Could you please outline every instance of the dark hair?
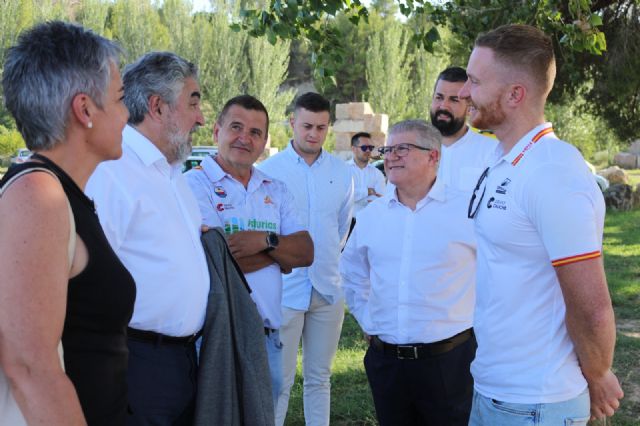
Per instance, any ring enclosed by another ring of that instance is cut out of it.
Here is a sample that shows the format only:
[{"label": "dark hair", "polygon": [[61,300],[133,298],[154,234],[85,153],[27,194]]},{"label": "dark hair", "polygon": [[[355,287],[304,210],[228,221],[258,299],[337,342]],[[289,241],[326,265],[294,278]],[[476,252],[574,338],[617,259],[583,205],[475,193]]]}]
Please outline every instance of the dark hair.
[{"label": "dark hair", "polygon": [[239,95],[227,101],[218,116],[216,122],[221,125],[228,111],[232,106],[237,105],[247,110],[251,110],[260,111],[264,113],[266,117],[266,131],[265,138],[269,137],[268,136],[269,122],[269,116],[266,108],[261,101],[254,97],[250,95]]},{"label": "dark hair", "polygon": [[87,93],[100,109],[111,80],[111,65],[118,66],[121,50],[118,45],[78,25],[59,21],[52,21],[36,25],[21,34],[16,45],[10,48],[7,53],[2,80],[5,105],[15,119],[17,127],[24,139],[28,148],[32,150],[48,150],[64,140],[64,136],[70,113],[72,99],[79,93]]},{"label": "dark hair", "polygon": [[352,136],[351,141],[351,146],[356,146],[358,142],[361,137],[369,138],[370,140],[371,136],[369,133],[365,132],[359,132]]},{"label": "dark hair", "polygon": [[440,73],[437,78],[436,82],[441,80],[449,82],[466,82],[468,78],[467,74],[465,69],[457,66],[453,66],[447,68]]},{"label": "dark hair", "polygon": [[330,102],[320,94],[312,92],[308,92],[304,94],[297,97],[294,103],[294,112],[301,108],[303,108],[307,110],[315,113],[320,112],[330,112]]},{"label": "dark hair", "polygon": [[479,35],[475,42],[475,47],[482,47],[492,49],[496,59],[506,65],[511,66],[525,73],[535,81],[546,95],[551,89],[555,75],[555,59],[552,41],[550,37],[540,30],[532,26],[519,24],[512,24],[499,27],[487,33]]},{"label": "dark hair", "polygon": [[142,122],[148,112],[149,98],[154,95],[158,96],[171,107],[174,106],[187,78],[197,79],[197,66],[172,52],[151,52],[142,56],[132,64],[126,65],[122,77],[125,90],[124,97],[124,102],[130,112],[129,123],[135,125]]}]

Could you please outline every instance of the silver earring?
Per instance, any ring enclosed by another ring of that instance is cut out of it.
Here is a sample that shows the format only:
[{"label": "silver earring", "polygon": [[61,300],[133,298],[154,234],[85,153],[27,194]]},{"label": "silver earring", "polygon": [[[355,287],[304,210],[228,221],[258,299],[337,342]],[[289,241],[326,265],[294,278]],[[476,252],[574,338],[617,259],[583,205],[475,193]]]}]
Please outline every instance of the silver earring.
[{"label": "silver earring", "polygon": [[90,120],[87,125],[87,128],[92,129],[93,125],[93,124]]}]

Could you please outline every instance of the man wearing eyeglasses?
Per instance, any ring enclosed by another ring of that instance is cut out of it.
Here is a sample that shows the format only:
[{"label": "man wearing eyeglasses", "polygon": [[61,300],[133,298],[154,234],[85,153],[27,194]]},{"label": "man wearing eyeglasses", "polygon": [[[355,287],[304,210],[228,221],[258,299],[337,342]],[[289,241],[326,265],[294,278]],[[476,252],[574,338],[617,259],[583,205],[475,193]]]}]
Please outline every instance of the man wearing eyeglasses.
[{"label": "man wearing eyeglasses", "polygon": [[350,233],[355,223],[357,213],[368,205],[372,201],[378,197],[381,197],[385,190],[385,178],[381,171],[369,163],[371,155],[375,147],[371,142],[371,134],[364,132],[360,132],[352,136],[351,141],[351,149],[353,154],[353,158],[347,162],[352,172],[354,184],[354,207]]},{"label": "man wearing eyeglasses", "polygon": [[479,179],[468,208],[469,216],[474,218],[478,244],[477,300],[474,327],[478,342],[477,356],[471,366],[475,389],[470,425],[519,425],[526,421],[540,425],[585,424],[589,419],[613,415],[624,393],[611,369],[615,340],[614,317],[601,256],[605,208],[602,195],[578,150],[555,136],[551,123],[545,122],[544,106],[554,80],[556,70],[552,39],[537,29],[526,25],[507,25],[477,37],[467,68],[468,79],[458,95],[471,103],[471,125],[492,129],[500,141],[501,154]]},{"label": "man wearing eyeglasses", "polygon": [[394,125],[390,130],[386,146],[380,148],[389,180],[396,189],[373,201],[361,212],[341,258],[340,267],[347,305],[370,341],[364,362],[380,425],[468,425],[473,388],[469,366],[474,356],[476,346],[472,331],[475,269],[475,241],[472,222],[466,216],[468,193],[450,190],[436,178],[440,156],[441,133],[431,125],[421,120],[409,120]]}]

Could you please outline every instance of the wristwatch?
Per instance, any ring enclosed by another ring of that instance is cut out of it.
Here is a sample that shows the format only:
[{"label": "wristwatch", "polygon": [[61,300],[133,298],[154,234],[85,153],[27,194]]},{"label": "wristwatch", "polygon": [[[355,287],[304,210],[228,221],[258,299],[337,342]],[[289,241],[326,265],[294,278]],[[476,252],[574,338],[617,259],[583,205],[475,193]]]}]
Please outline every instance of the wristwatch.
[{"label": "wristwatch", "polygon": [[266,238],[267,246],[267,247],[264,251],[268,252],[274,249],[278,246],[279,242],[279,238],[277,234],[273,232],[269,231],[268,230]]}]

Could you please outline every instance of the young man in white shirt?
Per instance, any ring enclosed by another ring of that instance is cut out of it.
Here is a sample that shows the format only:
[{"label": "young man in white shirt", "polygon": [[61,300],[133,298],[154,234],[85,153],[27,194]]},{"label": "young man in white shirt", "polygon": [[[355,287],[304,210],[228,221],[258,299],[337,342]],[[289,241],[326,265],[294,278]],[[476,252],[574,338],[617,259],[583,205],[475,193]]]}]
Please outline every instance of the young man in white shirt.
[{"label": "young man in white shirt", "polygon": [[469,127],[466,123],[469,107],[468,100],[459,98],[458,93],[467,80],[467,75],[465,69],[458,67],[449,67],[440,73],[436,82],[433,93],[430,111],[431,123],[439,130],[443,137],[440,163],[438,173],[438,181],[451,188],[464,192],[471,193],[478,179],[493,157],[498,144],[497,139],[480,134],[477,130]]},{"label": "young man in white shirt", "polygon": [[[437,129],[422,120],[408,120],[395,125],[390,129],[387,144],[382,150],[389,180],[397,189],[370,203],[361,213],[341,258],[340,267],[347,304],[369,340],[370,345],[364,360],[378,419],[381,425],[467,425],[473,392],[473,383],[469,368],[476,346],[472,330],[475,275],[475,241],[472,222],[466,216],[467,194],[450,190],[436,179],[440,150],[441,135]],[[369,232],[375,227],[381,232]]]},{"label": "young man in white shirt", "polygon": [[264,150],[268,136],[268,113],[263,104],[257,99],[247,94],[231,98],[223,108],[214,126],[214,139],[219,148],[216,156],[207,156],[199,167],[188,172],[186,178],[198,201],[203,218],[203,224],[210,227],[220,226],[226,231],[229,248],[242,270],[252,291],[251,295],[264,321],[265,341],[272,381],[273,398],[275,407],[282,383],[282,346],[279,335],[281,320],[282,271],[289,272],[296,267],[309,266],[313,260],[313,243],[308,233],[300,223],[292,195],[284,183],[273,179],[254,167],[255,162]]},{"label": "young man in white shirt", "polygon": [[380,197],[384,194],[385,186],[385,178],[381,171],[369,163],[372,153],[375,148],[371,141],[371,134],[364,132],[360,132],[352,136],[351,141],[351,147],[353,158],[346,163],[351,166],[354,182],[354,216],[376,198]]},{"label": "young man in white shirt", "polygon": [[168,424],[177,425],[192,425],[195,401],[197,367],[195,341],[203,325],[209,288],[209,272],[200,238],[201,216],[197,204],[181,172],[181,164],[191,151],[191,133],[205,123],[200,107],[200,92],[195,65],[170,52],[151,52],[126,67],[123,74],[124,101],[130,113],[129,124],[123,131],[123,155],[121,159],[100,164],[86,186],[86,193],[95,200],[98,216],[111,246],[135,279],[137,292],[133,315],[128,330],[129,361],[128,370],[128,394],[131,411],[126,425]]},{"label": "young man in white shirt", "polygon": [[500,141],[501,154],[479,179],[469,207],[469,216],[474,217],[478,244],[477,302],[474,325],[479,347],[471,369],[476,386],[470,425],[522,424],[524,418],[541,425],[584,424],[590,419],[613,415],[623,394],[617,379],[611,370],[615,340],[614,317],[601,256],[605,208],[602,195],[577,149],[556,137],[550,124],[544,121],[544,106],[555,77],[555,62],[552,39],[537,29],[526,25],[506,25],[477,37],[467,68],[468,79],[458,95],[471,101],[471,125],[493,130]]},{"label": "young man in white shirt", "polygon": [[350,225],[353,203],[353,186],[351,173],[345,162],[322,149],[330,124],[330,103],[318,93],[306,93],[296,99],[290,123],[293,130],[293,139],[285,150],[268,159],[259,165],[260,169],[269,175],[286,183],[289,190],[293,193],[296,206],[304,226],[309,232],[313,240],[315,257],[312,266],[304,268],[294,268],[293,273],[283,276],[283,323],[279,333],[283,344],[283,360],[284,378],[276,412],[276,425],[282,425],[286,415],[291,387],[295,377],[298,347],[302,338],[304,393],[303,397],[305,420],[308,425],[328,425],[330,410],[330,386],[331,366],[336,352],[344,314],[343,298],[338,269],[338,259]]}]

